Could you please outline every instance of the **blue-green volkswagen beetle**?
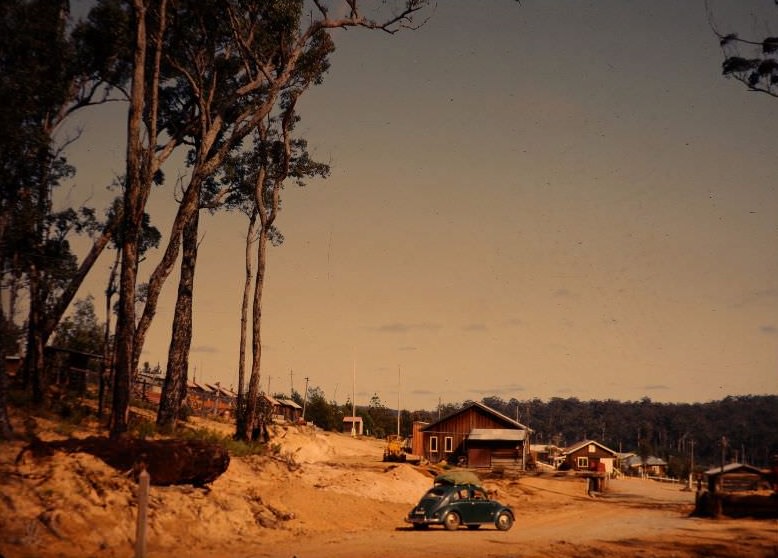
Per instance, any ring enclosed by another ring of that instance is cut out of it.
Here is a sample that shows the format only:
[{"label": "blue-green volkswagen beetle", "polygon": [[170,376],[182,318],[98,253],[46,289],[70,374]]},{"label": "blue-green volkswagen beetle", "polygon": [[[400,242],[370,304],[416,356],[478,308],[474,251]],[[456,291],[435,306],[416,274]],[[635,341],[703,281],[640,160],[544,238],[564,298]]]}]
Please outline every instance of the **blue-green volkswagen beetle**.
[{"label": "blue-green volkswagen beetle", "polygon": [[506,531],[511,528],[515,520],[514,514],[511,508],[495,500],[490,499],[482,487],[472,484],[441,484],[435,486],[426,492],[417,505],[410,511],[405,520],[416,529],[423,529],[431,525],[442,525],[448,530],[457,530],[460,525],[464,525],[469,529],[476,529],[485,524],[493,524],[499,530]]}]

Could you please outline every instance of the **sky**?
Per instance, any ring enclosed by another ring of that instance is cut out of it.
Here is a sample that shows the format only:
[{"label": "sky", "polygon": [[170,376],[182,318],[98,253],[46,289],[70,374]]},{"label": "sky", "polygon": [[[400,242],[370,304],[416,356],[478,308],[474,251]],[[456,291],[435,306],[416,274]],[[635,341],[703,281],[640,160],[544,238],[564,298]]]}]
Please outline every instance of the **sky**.
[{"label": "sky", "polygon": [[[318,386],[331,401],[366,404],[375,393],[385,404],[414,410],[494,396],[505,399],[562,398],[706,402],[731,395],[778,394],[778,194],[773,122],[778,121],[778,99],[752,92],[721,75],[722,54],[710,25],[709,12],[720,29],[762,39],[778,26],[778,10],[771,1],[655,1],[440,0],[424,27],[394,35],[352,29],[335,33],[336,50],[324,82],[300,99],[298,133],[308,140],[313,156],[332,165],[331,177],[300,187],[287,185],[278,222],[286,242],[270,249],[263,307],[262,387],[276,393]],[[246,218],[234,213],[202,214],[189,378],[236,387]],[[115,104],[82,114],[72,125],[82,129],[82,137],[68,152],[79,173],[61,195],[61,204],[101,205],[110,197],[105,185],[124,172],[125,107]],[[165,367],[178,275],[169,279],[140,361]],[[174,177],[187,175],[179,159],[165,169],[171,184],[153,191],[148,208],[166,243],[175,207]],[[112,254],[104,254],[78,296],[94,295],[99,310]],[[161,257],[162,249],[150,253],[139,271],[144,281]]]}]

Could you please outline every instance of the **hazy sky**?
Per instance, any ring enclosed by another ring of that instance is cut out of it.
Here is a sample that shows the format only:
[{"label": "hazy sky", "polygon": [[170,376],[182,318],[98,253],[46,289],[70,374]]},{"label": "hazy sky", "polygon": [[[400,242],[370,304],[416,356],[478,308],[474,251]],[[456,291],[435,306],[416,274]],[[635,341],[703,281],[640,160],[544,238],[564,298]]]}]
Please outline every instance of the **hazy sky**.
[{"label": "hazy sky", "polygon": [[[336,32],[337,49],[324,84],[304,95],[298,132],[307,138],[315,156],[333,164],[332,177],[300,189],[288,185],[278,223],[287,239],[282,247],[271,249],[264,301],[262,386],[274,392],[304,388],[304,377],[342,404],[350,394],[355,369],[357,404],[366,404],[373,392],[394,407],[400,390],[402,407],[416,409],[492,395],[518,399],[562,397],[697,402],[741,394],[778,394],[778,193],[774,127],[778,119],[778,101],[720,76],[721,54],[702,1],[440,1],[430,21],[422,29],[393,36],[356,30]],[[235,386],[246,218],[237,214],[202,215],[190,377]],[[124,171],[124,107],[115,104],[81,116],[85,136],[69,155],[79,172],[66,197],[68,203],[98,205],[108,197],[104,185]],[[770,0],[709,2],[719,27],[761,38],[777,30],[778,10]],[[177,272],[169,280],[141,360],[165,366]],[[153,191],[149,208],[166,241],[174,209],[172,179],[187,169],[167,167],[170,186]],[[80,295],[101,295],[111,254],[106,254]],[[156,250],[140,268],[144,282],[162,253]]]}]

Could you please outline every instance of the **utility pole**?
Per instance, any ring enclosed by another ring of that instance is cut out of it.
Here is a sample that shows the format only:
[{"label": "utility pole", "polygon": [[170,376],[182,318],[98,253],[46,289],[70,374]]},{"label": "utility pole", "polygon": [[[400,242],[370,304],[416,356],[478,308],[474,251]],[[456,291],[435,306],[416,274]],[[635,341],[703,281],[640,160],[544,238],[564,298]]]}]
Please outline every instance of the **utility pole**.
[{"label": "utility pole", "polygon": [[398,390],[397,413],[397,435],[399,439],[400,433],[400,394],[401,388],[400,377],[400,365],[398,365]]},{"label": "utility pole", "polygon": [[305,389],[302,416],[304,422],[305,420],[306,407],[307,403],[308,387],[309,378],[305,376]]},{"label": "utility pole", "polygon": [[690,458],[690,485],[691,485],[694,473],[694,445],[695,443],[693,438],[692,440],[690,440],[691,451]]},{"label": "utility pole", "polygon": [[290,369],[290,399],[292,395],[294,391],[293,375],[294,377],[293,369]]},{"label": "utility pole", "polygon": [[355,386],[356,370],[355,355],[353,361],[353,366],[352,389],[352,426],[351,433],[352,437],[356,437],[356,429],[355,424],[356,426],[355,399]]}]

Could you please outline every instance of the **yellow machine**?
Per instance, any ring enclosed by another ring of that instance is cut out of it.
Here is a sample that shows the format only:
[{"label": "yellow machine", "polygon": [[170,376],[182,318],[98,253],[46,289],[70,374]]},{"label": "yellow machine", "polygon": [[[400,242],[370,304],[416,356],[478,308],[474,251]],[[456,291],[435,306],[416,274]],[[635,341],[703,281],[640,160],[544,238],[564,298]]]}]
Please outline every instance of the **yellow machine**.
[{"label": "yellow machine", "polygon": [[406,455],[403,448],[403,439],[397,435],[388,435],[386,439],[386,445],[384,451],[383,461],[388,462],[404,462],[406,459]]}]

